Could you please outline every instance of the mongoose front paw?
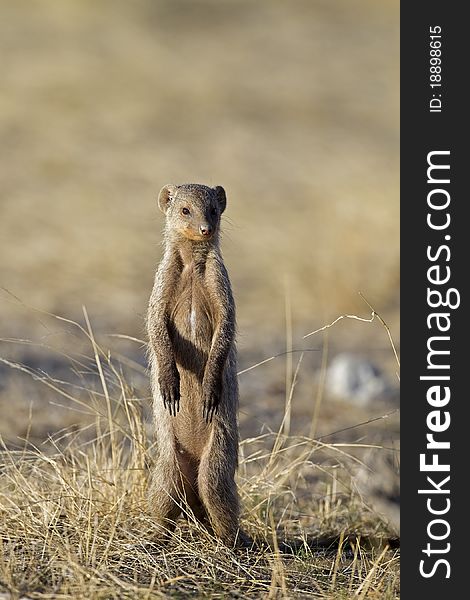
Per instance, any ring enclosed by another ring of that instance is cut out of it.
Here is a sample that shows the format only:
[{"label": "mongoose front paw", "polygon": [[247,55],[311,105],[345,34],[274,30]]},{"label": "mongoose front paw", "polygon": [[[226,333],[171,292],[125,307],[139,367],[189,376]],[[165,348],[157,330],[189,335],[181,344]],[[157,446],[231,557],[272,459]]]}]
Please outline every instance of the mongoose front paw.
[{"label": "mongoose front paw", "polygon": [[159,386],[162,399],[165,408],[169,410],[170,414],[175,417],[180,408],[180,379],[178,371],[175,366],[174,369],[166,373],[162,374],[159,378]]},{"label": "mongoose front paw", "polygon": [[203,385],[203,418],[207,423],[211,423],[214,415],[217,413],[220,402],[222,391],[222,387],[220,383],[218,384],[208,385],[210,384]]}]

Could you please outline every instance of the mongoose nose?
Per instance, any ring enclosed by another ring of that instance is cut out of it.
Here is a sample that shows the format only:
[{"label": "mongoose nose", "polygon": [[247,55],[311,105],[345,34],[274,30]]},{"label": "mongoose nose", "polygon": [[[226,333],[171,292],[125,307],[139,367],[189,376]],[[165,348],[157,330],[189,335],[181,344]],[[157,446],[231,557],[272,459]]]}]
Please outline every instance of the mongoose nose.
[{"label": "mongoose nose", "polygon": [[205,236],[209,236],[212,232],[212,227],[208,224],[203,224],[199,226],[200,232],[200,233]]}]

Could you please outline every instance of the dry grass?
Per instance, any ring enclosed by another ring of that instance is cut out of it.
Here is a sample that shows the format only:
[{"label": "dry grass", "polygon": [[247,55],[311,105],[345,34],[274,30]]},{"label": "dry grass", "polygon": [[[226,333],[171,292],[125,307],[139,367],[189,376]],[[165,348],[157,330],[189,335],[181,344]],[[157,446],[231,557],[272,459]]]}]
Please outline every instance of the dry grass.
[{"label": "dry grass", "polygon": [[1,456],[0,489],[0,588],[15,598],[142,598],[183,597],[220,598],[398,598],[399,588],[396,539],[383,520],[370,509],[358,490],[357,474],[368,468],[363,461],[366,453],[373,451],[380,457],[390,450],[363,443],[324,443],[306,436],[284,435],[282,431],[265,433],[242,442],[239,487],[244,510],[242,524],[257,542],[252,549],[234,550],[223,547],[189,516],[181,520],[171,540],[162,546],[156,542],[159,533],[146,504],[147,477],[153,458],[144,411],[145,403],[125,381],[121,365],[95,340],[88,318],[85,326],[67,322],[90,348],[70,357],[76,372],[95,375],[96,385],[72,385],[21,364],[10,363],[50,389],[51,397],[58,394],[90,414],[90,423],[86,429],[64,429],[36,447],[27,437],[20,445],[4,442]]}]

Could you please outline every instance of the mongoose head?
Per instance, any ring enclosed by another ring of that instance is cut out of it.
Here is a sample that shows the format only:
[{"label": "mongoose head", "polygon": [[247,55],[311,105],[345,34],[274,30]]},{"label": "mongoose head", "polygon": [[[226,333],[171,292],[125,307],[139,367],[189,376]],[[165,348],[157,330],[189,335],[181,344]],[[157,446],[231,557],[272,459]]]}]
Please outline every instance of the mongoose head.
[{"label": "mongoose head", "polygon": [[158,204],[161,210],[165,213],[170,230],[178,232],[186,238],[197,242],[211,240],[218,231],[221,216],[226,206],[226,196],[225,191],[220,185],[213,188],[198,184],[185,184],[183,185],[165,185],[159,193]]}]

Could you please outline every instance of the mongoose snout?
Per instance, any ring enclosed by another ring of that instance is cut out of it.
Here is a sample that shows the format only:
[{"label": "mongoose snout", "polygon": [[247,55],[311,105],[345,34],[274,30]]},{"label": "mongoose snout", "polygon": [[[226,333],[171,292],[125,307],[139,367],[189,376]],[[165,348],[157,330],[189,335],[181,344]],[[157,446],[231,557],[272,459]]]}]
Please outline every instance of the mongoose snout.
[{"label": "mongoose snout", "polygon": [[199,230],[202,235],[206,237],[208,237],[212,235],[213,230],[211,226],[209,224],[205,223],[199,226]]}]

